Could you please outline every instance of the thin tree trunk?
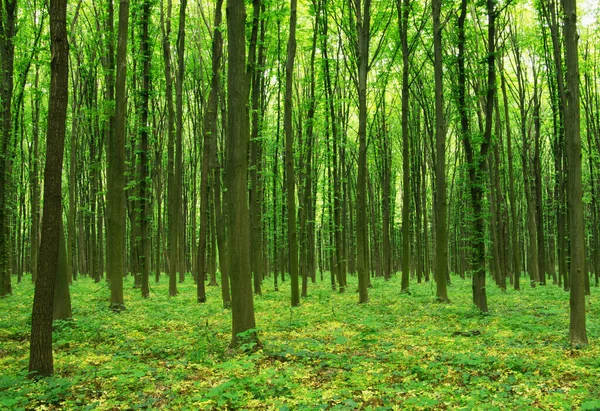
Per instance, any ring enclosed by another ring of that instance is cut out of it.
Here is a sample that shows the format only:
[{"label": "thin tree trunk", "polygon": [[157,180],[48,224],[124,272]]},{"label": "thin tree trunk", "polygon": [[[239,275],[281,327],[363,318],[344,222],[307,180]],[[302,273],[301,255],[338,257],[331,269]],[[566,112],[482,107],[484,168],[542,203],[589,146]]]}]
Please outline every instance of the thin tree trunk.
[{"label": "thin tree trunk", "polygon": [[203,125],[203,150],[200,193],[200,235],[198,249],[197,270],[201,270],[198,273],[198,292],[197,294],[198,302],[206,302],[205,285],[205,271],[206,245],[208,226],[208,202],[209,198],[208,193],[209,188],[208,184],[209,164],[211,157],[215,155],[211,153],[211,135],[217,131],[216,127],[218,112],[218,96],[220,84],[220,69],[222,50],[222,41],[220,36],[217,36],[218,28],[221,18],[221,4],[217,4],[217,8],[215,14],[215,29],[213,37],[212,54],[212,68],[211,87]]},{"label": "thin tree trunk", "polygon": [[149,298],[149,293],[150,243],[150,226],[149,222],[150,212],[149,169],[148,152],[149,148],[148,127],[148,123],[150,83],[150,59],[149,30],[151,6],[150,0],[144,0],[142,8],[141,25],[141,46],[140,50],[142,61],[142,73],[140,119],[140,137],[138,153],[139,159],[139,210],[140,244],[138,258],[141,275],[141,289],[142,297]]},{"label": "thin tree trunk", "polygon": [[262,263],[262,244],[260,190],[261,148],[262,144],[259,140],[260,126],[259,105],[262,70],[259,66],[256,50],[258,46],[261,54],[263,49],[263,42],[259,45],[258,39],[259,25],[261,29],[261,38],[264,38],[264,25],[260,23],[262,18],[261,13],[261,0],[253,0],[253,18],[249,54],[248,69],[251,91],[252,122],[250,144],[250,172],[251,188],[249,194],[251,237],[251,265],[253,276],[254,293],[260,296],[262,278],[264,274]]},{"label": "thin tree trunk", "polygon": [[[32,102],[33,111],[32,116],[32,162],[30,172],[31,202],[31,235],[30,239],[31,247],[31,255],[30,266],[32,277],[32,281],[35,283],[37,272],[39,249],[39,207],[39,145],[39,125],[40,103],[39,98],[34,98]],[[71,178],[69,182],[70,203],[69,212],[69,234],[70,244],[74,244],[74,219],[75,215],[74,204],[75,200],[74,195],[75,175],[71,172],[70,174]],[[39,66],[36,65],[34,85],[35,89],[39,90]],[[74,146],[75,134],[73,125],[71,136],[71,157],[73,157],[75,152]],[[74,169],[74,163],[73,159],[70,164],[70,169]],[[73,115],[72,122],[76,124],[76,115]],[[73,102],[73,107],[76,107],[76,102]],[[71,187],[73,187],[73,191],[71,194]],[[73,247],[71,252],[75,251]]]},{"label": "thin tree trunk", "polygon": [[[108,163],[107,181],[108,185],[107,200],[107,276],[110,281],[111,295],[111,309],[116,310],[125,309],[123,295],[123,277],[125,273],[126,245],[126,209],[125,186],[125,145],[126,123],[126,92],[127,62],[127,44],[129,9],[129,0],[121,0],[119,10],[117,57],[115,114],[115,131],[108,141],[107,159]],[[74,159],[73,153],[70,158]]]},{"label": "thin tree trunk", "polygon": [[506,128],[507,156],[508,168],[509,191],[509,195],[511,222],[511,250],[513,258],[513,285],[515,290],[520,290],[521,260],[520,249],[518,245],[518,221],[516,209],[516,198],[514,186],[514,170],[513,163],[512,140],[509,109],[509,105],[506,88],[506,84],[504,75],[504,71],[501,64],[500,68],[501,84],[501,89],[503,98],[504,112],[504,121]]},{"label": "thin tree trunk", "polygon": [[439,302],[450,302],[447,293],[448,261],[448,241],[446,217],[447,213],[445,170],[445,138],[443,104],[443,73],[442,50],[442,31],[440,22],[441,0],[432,0],[432,6],[434,41],[434,60],[435,94],[436,132],[436,161],[435,165],[436,183],[436,200],[435,205],[436,211],[436,295]]},{"label": "thin tree trunk", "polygon": [[403,64],[402,77],[402,117],[401,121],[402,133],[403,182],[402,209],[402,275],[401,292],[409,292],[410,256],[410,167],[408,118],[409,92],[409,72],[410,68],[409,63],[408,34],[408,21],[410,6],[410,0],[405,0],[401,2],[398,0],[398,21],[400,32]]},{"label": "thin tree trunk", "polygon": [[178,267],[179,227],[179,217],[181,206],[176,168],[175,149],[176,142],[175,127],[175,115],[173,105],[173,89],[170,36],[171,32],[171,23],[172,1],[168,0],[167,6],[166,17],[164,7],[161,0],[161,24],[163,39],[162,43],[163,47],[164,70],[165,74],[165,88],[167,119],[167,180],[168,188],[167,207],[168,227],[167,234],[168,238],[169,282],[169,295],[174,296],[178,294],[177,285],[177,272],[182,269]]},{"label": "thin tree trunk", "polygon": [[284,127],[286,139],[286,144],[285,153],[287,198],[288,240],[290,267],[289,271],[291,280],[291,305],[294,307],[300,305],[298,277],[298,248],[297,243],[296,220],[295,182],[294,161],[294,152],[293,143],[294,137],[292,121],[292,100],[293,72],[296,49],[296,21],[297,19],[296,0],[290,0],[290,29],[287,50],[286,73],[286,85],[284,103]]},{"label": "thin tree trunk", "polygon": [[13,88],[14,56],[14,39],[16,32],[17,10],[17,0],[7,0],[0,3],[0,65],[2,72],[2,84],[0,90],[0,97],[3,107],[0,111],[2,130],[0,152],[0,298],[11,293],[11,281],[9,267],[9,259],[8,228],[9,207],[7,199],[9,199],[9,175],[8,171],[10,159],[10,147],[12,132],[11,112]]},{"label": "thin tree trunk", "polygon": [[356,205],[356,221],[357,253],[359,289],[359,303],[368,303],[369,268],[368,245],[368,223],[366,214],[367,210],[367,131],[367,77],[369,65],[370,13],[371,0],[354,0],[355,4],[357,40],[358,74],[358,89],[359,115],[358,144],[359,142]]}]

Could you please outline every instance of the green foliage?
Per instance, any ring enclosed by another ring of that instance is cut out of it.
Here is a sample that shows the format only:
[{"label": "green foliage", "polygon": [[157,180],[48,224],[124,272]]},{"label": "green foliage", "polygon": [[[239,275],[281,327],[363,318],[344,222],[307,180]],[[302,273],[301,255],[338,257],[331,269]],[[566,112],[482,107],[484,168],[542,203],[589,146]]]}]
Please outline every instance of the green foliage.
[{"label": "green foliage", "polygon": [[[300,307],[289,309],[289,282],[281,284],[281,292],[268,291],[255,298],[258,330],[250,330],[243,339],[259,331],[262,346],[254,352],[254,347],[230,348],[231,311],[221,309],[219,287],[208,287],[208,304],[196,304],[194,282],[180,284],[180,296],[168,298],[167,283],[155,284],[151,299],[143,300],[136,292],[126,295],[127,310],[117,314],[108,309],[109,289],[99,287],[90,279],[80,279],[71,287],[75,320],[54,325],[55,377],[30,381],[26,374],[32,286],[27,280],[15,288],[15,296],[0,300],[0,329],[0,409],[15,410],[37,409],[56,410],[168,409],[341,410],[420,410],[431,409],[498,410],[529,409],[600,409],[600,387],[596,382],[600,369],[597,320],[599,312],[596,293],[589,299],[590,347],[574,351],[568,344],[568,294],[552,286],[503,293],[494,287],[488,288],[492,315],[482,316],[471,306],[470,281],[453,278],[451,305],[437,304],[430,284],[412,284],[412,295],[401,294],[397,276],[388,283],[374,278],[371,304],[357,306],[354,293],[332,293],[327,282],[316,284]],[[349,291],[356,287],[355,278],[350,276]],[[125,288],[132,286],[129,276]]]}]

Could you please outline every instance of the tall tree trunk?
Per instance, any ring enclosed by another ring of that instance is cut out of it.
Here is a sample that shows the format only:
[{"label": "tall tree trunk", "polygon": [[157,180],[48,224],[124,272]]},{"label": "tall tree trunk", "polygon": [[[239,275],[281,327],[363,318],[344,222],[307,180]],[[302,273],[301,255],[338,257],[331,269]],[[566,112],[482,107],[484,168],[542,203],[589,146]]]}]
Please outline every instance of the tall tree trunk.
[{"label": "tall tree trunk", "polygon": [[142,62],[142,76],[140,110],[140,138],[138,151],[139,161],[139,214],[140,242],[138,258],[141,276],[141,289],[142,297],[149,298],[149,279],[150,261],[150,210],[149,169],[148,150],[149,152],[149,125],[148,121],[149,107],[150,79],[150,45],[149,30],[151,6],[150,0],[144,0],[142,7],[141,26],[141,43],[140,50]]},{"label": "tall tree trunk", "polygon": [[222,53],[222,39],[218,31],[221,18],[221,4],[217,4],[215,15],[215,27],[213,36],[212,53],[212,67],[211,86],[203,126],[203,150],[200,195],[200,236],[199,240],[197,265],[198,275],[198,292],[197,294],[198,302],[206,302],[205,285],[205,276],[206,244],[208,228],[208,202],[209,198],[208,193],[209,189],[208,182],[209,166],[212,158],[216,155],[211,152],[212,148],[216,149],[216,143],[213,148],[211,140],[216,141],[216,136],[211,136],[217,132],[218,100],[218,95],[220,87],[220,69]]},{"label": "tall tree trunk", "polygon": [[17,0],[7,0],[0,3],[0,65],[2,72],[2,83],[0,87],[0,100],[3,107],[0,111],[2,128],[0,147],[0,298],[11,293],[11,281],[9,265],[8,222],[9,213],[8,194],[10,189],[9,184],[9,175],[8,171],[10,159],[10,148],[12,132],[11,109],[12,105],[14,62],[14,39],[16,32],[17,8]]},{"label": "tall tree trunk", "polygon": [[503,98],[504,112],[504,121],[506,128],[507,156],[508,168],[509,193],[511,228],[511,245],[510,249],[512,254],[513,259],[512,263],[513,269],[513,285],[515,290],[520,290],[521,261],[520,248],[518,244],[518,219],[516,209],[516,198],[514,186],[514,174],[512,144],[512,138],[510,122],[509,105],[506,88],[506,83],[504,75],[504,71],[501,64],[500,68],[501,82],[501,89]]},{"label": "tall tree trunk", "polygon": [[401,292],[408,292],[409,288],[410,261],[410,167],[408,118],[409,100],[409,68],[408,27],[408,21],[410,6],[410,0],[398,1],[398,21],[400,32],[403,65],[402,74],[402,118],[401,122],[402,132],[403,183],[402,226],[402,273]]},{"label": "tall tree trunk", "polygon": [[392,250],[390,234],[390,227],[393,220],[390,214],[391,191],[392,180],[391,176],[392,150],[390,142],[390,138],[387,127],[387,113],[385,99],[385,91],[382,96],[381,119],[382,147],[383,154],[382,165],[383,171],[382,185],[383,183],[382,196],[383,252],[383,273],[386,280],[390,279],[393,271],[392,264]]},{"label": "tall tree trunk", "polygon": [[562,0],[564,16],[565,60],[567,72],[566,77],[565,138],[568,167],[568,180],[567,197],[569,209],[569,226],[571,246],[570,271],[570,339],[572,345],[587,344],[585,302],[585,278],[587,274],[585,270],[585,250],[583,208],[581,149],[580,125],[579,77],[578,44],[576,6],[576,0]]},{"label": "tall tree trunk", "polygon": [[287,193],[287,205],[289,261],[289,270],[291,282],[291,306],[300,306],[298,270],[298,253],[296,223],[295,177],[294,166],[294,152],[293,143],[294,137],[292,121],[292,94],[294,61],[296,52],[296,42],[297,0],[290,0],[290,29],[287,50],[286,73],[286,85],[284,103],[284,126],[286,139],[285,158],[287,181],[286,179]]},{"label": "tall tree trunk", "polygon": [[34,297],[31,329],[29,371],[33,375],[48,376],[53,374],[52,338],[52,322],[54,291],[59,259],[59,240],[62,215],[62,170],[66,129],[66,118],[68,102],[68,45],[66,25],[67,0],[50,0],[51,76],[46,148],[46,162],[44,174],[44,198],[41,247],[40,248],[40,259],[44,264],[39,264]]},{"label": "tall tree trunk", "polygon": [[[251,92],[251,120],[252,118],[250,145],[250,178],[251,182],[249,196],[251,234],[251,267],[253,274],[254,293],[260,296],[262,278],[264,274],[262,263],[262,222],[260,196],[260,178],[262,144],[259,139],[260,127],[260,118],[259,107],[261,91],[261,79],[263,70],[260,65],[261,56],[257,57],[257,46],[261,55],[264,49],[264,21],[261,15],[261,0],[253,0],[253,19],[249,53],[248,70]],[[259,27],[261,34],[261,42],[258,41]]]},{"label": "tall tree trunk", "polygon": [[179,217],[181,210],[181,203],[179,195],[179,188],[176,170],[175,147],[176,143],[175,126],[175,116],[173,106],[173,88],[171,56],[171,45],[170,41],[171,23],[172,1],[168,0],[167,6],[166,17],[164,8],[161,1],[161,23],[163,38],[163,52],[165,79],[166,108],[167,112],[167,172],[168,196],[167,201],[168,229],[167,234],[168,238],[169,282],[169,295],[174,296],[178,294],[177,285],[177,273],[181,268],[178,267]]},{"label": "tall tree trunk", "polygon": [[359,303],[368,303],[369,263],[367,207],[367,110],[367,77],[369,66],[370,12],[371,0],[354,0],[354,6],[356,15],[357,47],[356,53],[358,58],[358,91],[359,113],[358,144],[359,142],[356,205],[356,217],[357,254],[359,289]]},{"label": "tall tree trunk", "polygon": [[[222,195],[221,184],[221,163],[217,153],[217,124],[213,123],[213,129],[211,135],[211,147],[214,188],[214,198],[217,244],[218,244],[219,266],[221,277],[221,285],[222,299],[224,308],[230,308],[231,304],[228,263],[228,253],[227,240],[225,234],[225,223],[222,211],[223,209],[221,202]],[[223,0],[218,0],[215,9],[215,28],[213,40],[216,47],[222,49],[223,40],[221,31],[217,29],[221,25]],[[221,120],[223,133],[227,136],[227,128],[226,111],[224,102],[222,100],[221,109]]]},{"label": "tall tree trunk", "polygon": [[562,280],[565,291],[569,289],[567,257],[569,253],[568,240],[567,213],[565,201],[566,180],[565,138],[565,118],[566,96],[563,72],[562,47],[563,42],[560,33],[560,27],[557,15],[558,9],[557,0],[545,0],[540,2],[542,13],[550,30],[552,45],[552,64],[547,64],[550,68],[549,73],[555,75],[553,81],[549,78],[549,84],[551,92],[551,106],[553,114],[553,122],[554,134],[553,149],[555,168],[555,176],[554,199],[557,225],[558,249],[559,284]]},{"label": "tall tree trunk", "polygon": [[126,247],[126,208],[125,185],[125,145],[126,123],[126,88],[127,66],[127,43],[129,11],[129,0],[121,0],[119,10],[116,86],[115,93],[116,97],[115,104],[115,133],[109,137],[107,154],[108,164],[107,181],[108,185],[107,200],[107,276],[110,281],[111,295],[111,307],[115,310],[125,309],[123,295],[123,277],[125,273]]},{"label": "tall tree trunk", "polygon": [[467,0],[462,0],[458,26],[458,100],[461,122],[461,136],[467,160],[471,202],[473,213],[473,264],[475,268],[473,275],[473,303],[483,312],[488,312],[485,283],[486,279],[485,240],[483,206],[484,182],[486,171],[486,157],[490,145],[493,115],[493,104],[495,93],[495,28],[496,12],[494,8],[494,0],[487,0],[488,28],[487,75],[487,86],[485,102],[485,123],[483,139],[482,143],[474,146],[469,123],[469,116],[466,99],[465,48],[465,36],[464,23],[467,11]]},{"label": "tall tree trunk", "polygon": [[543,208],[542,185],[540,147],[542,136],[540,114],[541,107],[540,98],[541,91],[538,86],[538,72],[534,63],[533,68],[534,89],[533,102],[534,139],[533,168],[533,193],[535,200],[536,228],[537,232],[537,253],[539,280],[541,285],[546,285],[546,260],[544,234],[544,221]]},{"label": "tall tree trunk", "polygon": [[[228,130],[226,155],[227,197],[227,207],[228,247],[236,252],[228,253],[229,260],[227,266],[231,280],[232,304],[232,346],[249,341],[257,341],[255,330],[254,307],[252,289],[250,259],[249,212],[247,198],[247,183],[248,161],[247,156],[249,140],[248,113],[247,108],[248,84],[245,72],[245,29],[246,17],[244,0],[227,0],[228,54],[229,58],[228,73]],[[243,337],[237,335],[246,332]]]},{"label": "tall tree trunk", "polygon": [[310,63],[309,105],[307,113],[306,125],[306,140],[304,186],[301,211],[301,233],[302,243],[301,247],[304,255],[303,261],[304,267],[302,274],[302,296],[307,297],[307,287],[308,277],[313,275],[314,266],[312,264],[312,259],[314,259],[314,221],[312,217],[313,189],[313,165],[314,129],[314,119],[316,106],[315,93],[315,64],[319,25],[320,10],[316,10],[315,15]]},{"label": "tall tree trunk", "polygon": [[[31,204],[31,235],[30,239],[31,247],[31,253],[30,266],[32,277],[34,284],[37,273],[37,269],[39,250],[39,207],[39,140],[39,125],[40,105],[39,98],[35,98],[32,102],[33,111],[32,126],[32,162],[30,170]],[[69,239],[74,241],[74,190],[71,196],[71,187],[75,185],[75,175],[70,173],[71,178],[69,182],[70,197],[69,218]],[[35,89],[39,89],[39,66],[36,65],[34,85]],[[75,140],[75,133],[71,132],[71,140]],[[75,152],[73,143],[71,143],[71,149],[73,153]],[[70,169],[74,167],[74,160],[70,164]],[[72,121],[76,123],[76,117],[74,114]],[[77,104],[74,101],[73,108]],[[73,196],[73,201],[70,200]]]},{"label": "tall tree trunk", "polygon": [[344,248],[343,243],[341,209],[342,207],[340,167],[338,159],[338,148],[340,139],[339,122],[335,112],[335,106],[334,93],[332,85],[332,74],[330,68],[330,61],[328,55],[328,23],[327,5],[324,1],[321,6],[324,14],[323,23],[323,49],[325,93],[327,100],[329,120],[331,124],[332,136],[332,147],[331,166],[328,171],[332,173],[333,186],[330,185],[330,191],[332,190],[330,202],[330,207],[332,211],[330,224],[333,229],[332,233],[334,241],[334,248],[332,251],[335,255],[335,264],[330,267],[331,273],[337,280],[340,294],[345,292],[345,267],[343,253]]},{"label": "tall tree trunk", "polygon": [[432,6],[434,41],[434,63],[436,130],[436,203],[435,201],[436,213],[436,293],[438,301],[443,302],[450,302],[447,294],[448,256],[448,241],[446,219],[447,209],[446,192],[445,169],[445,138],[443,104],[443,73],[442,50],[442,36],[440,20],[441,0],[432,0]]}]

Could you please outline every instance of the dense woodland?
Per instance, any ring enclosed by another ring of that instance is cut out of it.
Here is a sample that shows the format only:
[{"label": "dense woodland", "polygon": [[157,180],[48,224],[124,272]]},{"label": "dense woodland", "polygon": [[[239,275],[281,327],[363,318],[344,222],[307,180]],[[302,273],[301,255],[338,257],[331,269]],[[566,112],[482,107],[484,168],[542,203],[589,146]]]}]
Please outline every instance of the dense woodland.
[{"label": "dense woodland", "polygon": [[[139,293],[150,300],[156,283],[169,283],[163,290],[176,301],[184,283],[195,282],[196,302],[219,297],[232,316],[231,346],[261,348],[254,312],[254,296],[289,286],[291,306],[298,306],[318,283],[326,282],[332,293],[356,293],[355,302],[374,304],[372,282],[399,276],[397,295],[409,294],[416,283],[432,282],[438,302],[455,304],[450,283],[472,281],[472,304],[487,314],[489,288],[559,287],[570,293],[570,341],[573,346],[587,345],[585,296],[599,283],[600,265],[600,76],[600,27],[597,4],[564,0],[396,0],[289,0],[207,0],[119,0],[0,0],[1,119],[0,204],[0,296],[8,298],[24,282],[35,282],[29,371],[52,375],[52,320],[72,317],[69,285],[88,277],[111,288],[105,305],[118,312],[126,309],[124,294]],[[132,276],[134,289],[122,285]]]}]

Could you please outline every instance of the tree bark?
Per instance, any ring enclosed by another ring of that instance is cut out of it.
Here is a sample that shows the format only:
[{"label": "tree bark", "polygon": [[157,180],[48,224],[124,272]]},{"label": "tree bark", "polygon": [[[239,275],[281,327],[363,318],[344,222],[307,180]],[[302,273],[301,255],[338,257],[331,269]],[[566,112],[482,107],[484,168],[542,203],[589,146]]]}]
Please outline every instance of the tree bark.
[{"label": "tree bark", "polygon": [[57,270],[55,280],[55,288],[53,302],[53,320],[66,320],[72,318],[71,301],[69,286],[69,280],[67,268],[67,255],[62,218],[62,216],[60,221],[59,244],[59,250]]},{"label": "tree bark", "polygon": [[36,283],[33,306],[30,345],[29,371],[35,376],[48,376],[53,374],[52,337],[52,322],[55,281],[58,267],[60,226],[62,218],[62,170],[66,129],[66,118],[68,102],[68,46],[66,24],[67,0],[50,0],[51,75],[46,150],[46,161],[44,175],[44,197],[42,231],[42,238],[40,250],[40,261]]},{"label": "tree bark", "polygon": [[9,215],[8,194],[10,190],[8,172],[10,157],[10,147],[12,132],[11,109],[12,105],[14,62],[14,39],[16,32],[17,8],[17,0],[1,1],[0,8],[0,65],[2,72],[2,83],[0,89],[0,100],[3,107],[0,111],[2,130],[0,146],[0,298],[11,293],[11,282],[9,264],[8,219]]},{"label": "tree bark", "polygon": [[149,281],[150,261],[150,210],[149,169],[148,151],[149,149],[149,125],[148,121],[149,107],[150,79],[150,47],[149,30],[151,6],[150,0],[144,0],[142,7],[141,24],[141,43],[140,50],[142,62],[142,76],[140,110],[140,138],[138,151],[139,161],[139,216],[140,240],[138,258],[141,276],[141,293],[143,298],[149,298]]},{"label": "tree bark", "polygon": [[125,150],[126,116],[127,39],[128,34],[129,0],[121,0],[119,10],[116,83],[115,94],[115,133],[109,138],[107,154],[108,165],[107,178],[108,189],[107,194],[107,276],[110,280],[111,296],[111,306],[113,310],[121,310],[125,308],[123,294],[123,277],[125,273],[126,247],[126,209],[125,186]]},{"label": "tree bark", "polygon": [[409,67],[408,28],[408,21],[410,6],[410,0],[398,1],[398,21],[400,32],[403,65],[402,74],[402,117],[401,121],[402,133],[403,182],[402,207],[402,273],[401,292],[409,292],[410,258],[410,171],[409,139],[408,120],[409,98]]},{"label": "tree bark", "polygon": [[570,271],[570,339],[573,346],[587,344],[585,301],[585,278],[587,274],[585,268],[585,252],[583,208],[582,175],[580,124],[579,72],[576,0],[561,0],[564,12],[564,28],[566,75],[565,137],[568,168],[568,179],[567,198],[569,209],[569,226],[571,246]]},{"label": "tree bark", "polygon": [[245,28],[246,16],[244,0],[227,0],[228,54],[229,58],[228,73],[228,128],[226,153],[227,201],[227,224],[228,248],[237,251],[228,253],[228,269],[231,281],[232,303],[232,346],[249,341],[256,342],[254,308],[251,278],[249,232],[249,215],[247,189],[249,130],[249,121],[247,108],[248,86],[245,70],[246,53],[245,48]]},{"label": "tree bark", "polygon": [[167,209],[168,225],[167,234],[168,238],[169,282],[169,296],[175,296],[178,294],[177,285],[177,273],[180,269],[178,265],[179,260],[178,256],[179,236],[179,215],[181,211],[178,182],[176,170],[175,149],[176,141],[175,128],[174,130],[175,116],[173,106],[173,89],[170,36],[171,30],[171,21],[172,1],[168,0],[166,15],[161,1],[161,25],[163,33],[163,52],[165,79],[165,86],[167,121],[167,182],[168,188],[167,199],[168,211]]},{"label": "tree bark", "polygon": [[357,43],[358,73],[358,85],[359,119],[358,140],[359,146],[356,197],[356,226],[357,248],[357,262],[359,286],[359,303],[367,303],[369,299],[368,294],[369,272],[369,251],[367,211],[367,95],[367,77],[369,66],[370,12],[371,0],[354,0],[354,5],[356,16]]},{"label": "tree bark", "polygon": [[292,110],[293,74],[294,62],[296,51],[296,42],[297,0],[290,0],[290,28],[287,49],[286,74],[286,85],[284,101],[284,127],[286,139],[285,158],[287,181],[286,179],[287,211],[287,217],[289,257],[289,270],[291,282],[291,306],[300,306],[298,268],[298,253],[296,223],[296,214],[294,156],[294,152],[293,143],[294,137],[292,121]]},{"label": "tree bark", "polygon": [[436,130],[436,203],[435,201],[436,212],[436,295],[439,302],[450,302],[447,294],[448,256],[448,244],[446,218],[447,210],[445,170],[445,138],[443,104],[443,73],[442,50],[442,35],[440,22],[441,0],[432,0],[432,6],[434,41],[434,63]]}]

